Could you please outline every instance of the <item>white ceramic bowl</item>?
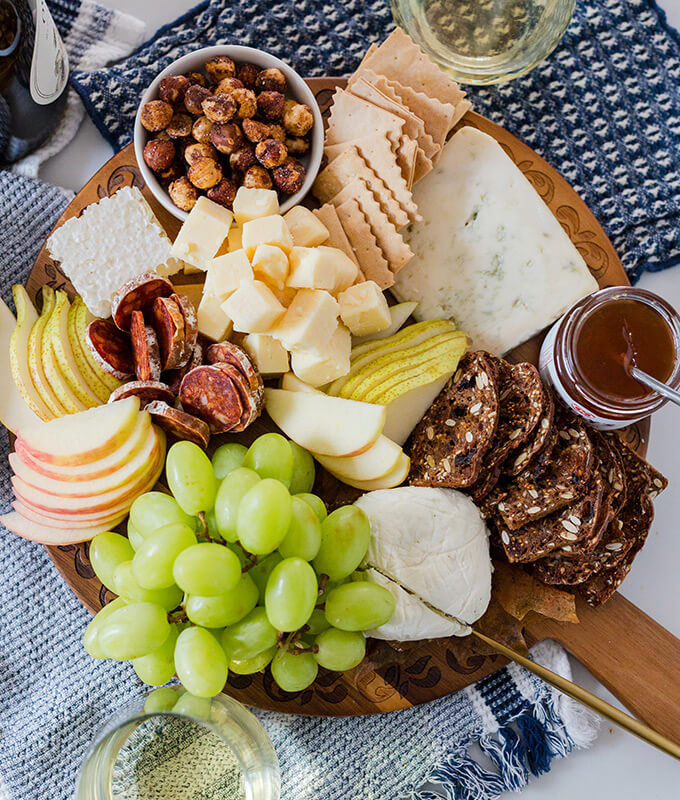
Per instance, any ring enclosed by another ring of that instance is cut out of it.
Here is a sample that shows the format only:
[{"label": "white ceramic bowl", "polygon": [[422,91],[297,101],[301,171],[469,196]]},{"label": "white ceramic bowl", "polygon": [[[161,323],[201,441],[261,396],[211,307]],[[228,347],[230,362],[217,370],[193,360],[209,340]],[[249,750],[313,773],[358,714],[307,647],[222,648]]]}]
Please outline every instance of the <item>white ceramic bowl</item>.
[{"label": "white ceramic bowl", "polygon": [[142,127],[140,119],[141,109],[147,102],[157,98],[160,81],[168,75],[184,74],[191,71],[202,71],[206,62],[215,56],[226,55],[237,63],[248,62],[262,69],[277,68],[283,72],[288,82],[288,94],[294,99],[309,106],[314,117],[309,151],[299,159],[306,169],[306,179],[300,191],[285,198],[281,205],[282,213],[300,203],[311,187],[320,167],[323,151],[324,130],[321,112],[313,94],[301,76],[283,61],[259,49],[235,45],[218,45],[200,49],[179,58],[159,73],[143,95],[136,116],[134,130],[134,143],[136,159],[145,182],[157,200],[168,211],[180,220],[186,219],[189,213],[180,209],[172,202],[169,195],[154,173],[146,164],[143,158],[143,149],[151,134]]}]

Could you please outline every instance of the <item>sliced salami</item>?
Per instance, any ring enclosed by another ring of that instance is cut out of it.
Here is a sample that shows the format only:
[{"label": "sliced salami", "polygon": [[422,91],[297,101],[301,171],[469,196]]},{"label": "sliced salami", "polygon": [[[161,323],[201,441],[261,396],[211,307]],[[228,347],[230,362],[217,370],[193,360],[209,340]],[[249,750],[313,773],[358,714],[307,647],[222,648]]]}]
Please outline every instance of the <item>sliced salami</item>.
[{"label": "sliced salami", "polygon": [[229,341],[225,341],[208,346],[206,353],[206,360],[209,364],[226,363],[232,364],[246,380],[246,385],[250,392],[254,394],[256,403],[260,403],[264,395],[264,387],[262,377],[250,357],[243,348]]},{"label": "sliced salami", "polygon": [[233,376],[213,365],[204,365],[189,371],[180,384],[179,398],[182,406],[188,411],[208,423],[213,433],[222,433],[232,430],[240,423],[244,410],[240,386]]},{"label": "sliced salami", "polygon": [[193,353],[189,361],[182,367],[172,370],[168,370],[163,376],[173,393],[177,396],[183,378],[190,370],[203,364],[203,347],[198,341],[194,348]]},{"label": "sliced salami", "polygon": [[134,362],[131,343],[129,335],[123,332],[110,320],[96,319],[89,323],[86,332],[86,342],[94,358],[103,370],[120,380],[125,380],[134,374]]},{"label": "sliced salami", "polygon": [[169,280],[151,271],[132,279],[119,288],[112,298],[112,318],[117,327],[124,331],[130,331],[131,313],[136,310],[140,311],[145,315],[150,314],[154,303],[157,298],[170,296],[175,290]]},{"label": "sliced salami", "polygon": [[191,441],[204,449],[209,445],[210,434],[209,426],[202,420],[184,411],[174,408],[167,403],[159,400],[155,400],[147,405],[146,409],[151,415],[154,422],[165,431],[179,439]]},{"label": "sliced salami", "polygon": [[124,399],[131,396],[138,396],[140,399],[140,408],[144,408],[146,404],[156,401],[162,401],[171,404],[174,402],[174,394],[166,384],[159,381],[151,380],[139,380],[126,383],[114,390],[111,394],[108,401],[109,403]]},{"label": "sliced salami", "polygon": [[239,422],[231,429],[234,433],[243,431],[260,415],[264,404],[264,394],[251,391],[244,376],[239,369],[232,364],[225,362],[216,362],[213,366],[220,370],[232,380],[238,391],[243,406],[243,410]]},{"label": "sliced salami", "polygon": [[143,313],[136,309],[131,315],[130,333],[136,376],[139,381],[158,381],[161,373],[161,363],[159,345],[154,329],[145,324]]},{"label": "sliced salami", "polygon": [[162,369],[173,369],[183,366],[189,358],[185,359],[185,343],[184,320],[181,310],[177,303],[169,297],[157,297],[154,302],[152,315],[154,328],[160,347]]},{"label": "sliced salami", "polygon": [[186,364],[191,360],[198,338],[198,328],[197,313],[193,303],[189,297],[185,295],[173,294],[171,297],[177,304],[182,314],[184,322],[184,335],[185,337],[183,359]]}]

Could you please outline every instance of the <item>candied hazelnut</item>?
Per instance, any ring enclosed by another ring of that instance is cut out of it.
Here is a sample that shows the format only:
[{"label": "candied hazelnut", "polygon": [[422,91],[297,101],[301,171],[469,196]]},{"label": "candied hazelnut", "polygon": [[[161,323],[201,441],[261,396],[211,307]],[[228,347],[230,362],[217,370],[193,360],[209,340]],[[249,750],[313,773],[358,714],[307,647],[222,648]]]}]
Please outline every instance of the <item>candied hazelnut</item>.
[{"label": "candied hazelnut", "polygon": [[147,142],[144,147],[143,154],[144,161],[153,171],[158,172],[168,169],[174,161],[176,153],[174,144],[168,140],[159,140],[155,139]]},{"label": "candied hazelnut", "polygon": [[175,205],[182,210],[189,211],[193,208],[197,201],[198,197],[198,192],[187,177],[183,176],[170,183],[168,187],[168,192]]},{"label": "candied hazelnut", "polygon": [[273,179],[276,186],[280,191],[286,194],[293,194],[297,192],[302,188],[306,175],[305,167],[295,159],[290,157],[285,160],[283,164],[273,169],[272,174]]},{"label": "candied hazelnut", "polygon": [[192,131],[193,120],[191,116],[187,114],[179,112],[176,112],[173,116],[168,125],[166,131],[171,138],[184,138],[189,136]]},{"label": "candied hazelnut", "polygon": [[257,165],[257,160],[254,146],[250,143],[248,143],[229,156],[229,163],[232,170],[238,172],[244,173],[252,166]]},{"label": "candied hazelnut", "polygon": [[157,140],[170,140],[170,137],[166,129],[161,131],[157,132],[154,138]]},{"label": "candied hazelnut", "polygon": [[244,134],[250,141],[259,142],[269,138],[275,138],[270,135],[271,125],[251,119],[244,119],[242,125]]},{"label": "candied hazelnut", "polygon": [[207,87],[207,81],[205,76],[202,72],[193,71],[185,74],[187,75],[185,76],[189,81],[190,85],[199,85],[203,87]]},{"label": "candied hazelnut", "polygon": [[171,105],[161,100],[156,100],[145,103],[141,111],[140,120],[143,127],[148,131],[153,132],[160,131],[167,127],[173,115],[173,110]]},{"label": "candied hazelnut", "polygon": [[252,118],[257,112],[257,104],[256,97],[253,91],[245,88],[240,88],[232,91],[231,96],[236,100],[239,105],[237,116],[241,119]]},{"label": "candied hazelnut", "polygon": [[231,209],[238,187],[234,181],[228,179],[224,179],[218,184],[207,191],[207,197],[218,204]]},{"label": "candied hazelnut", "polygon": [[255,86],[257,91],[273,91],[285,93],[287,84],[285,76],[281,70],[277,68],[268,68],[259,72],[257,76]]},{"label": "candied hazelnut", "polygon": [[200,116],[194,123],[192,129],[192,135],[195,140],[202,143],[210,141],[210,136],[213,124],[206,116]]},{"label": "candied hazelnut", "polygon": [[284,144],[275,139],[267,139],[256,144],[255,153],[257,158],[261,165],[269,169],[279,166],[284,163],[288,156],[288,152]]},{"label": "candied hazelnut", "polygon": [[218,184],[223,178],[222,168],[218,162],[211,158],[198,158],[190,165],[187,175],[192,184],[199,189],[208,189]]},{"label": "candied hazelnut", "polygon": [[312,111],[307,105],[298,103],[289,104],[287,101],[283,114],[283,124],[286,130],[296,136],[303,136],[307,134],[312,127],[314,122]]},{"label": "candied hazelnut", "polygon": [[242,131],[236,123],[215,123],[210,134],[210,142],[221,152],[227,154],[233,153],[244,145],[244,137]]},{"label": "candied hazelnut", "polygon": [[257,77],[260,71],[258,67],[251,63],[243,63],[237,66],[237,77],[243,84],[246,88],[253,89],[256,83]]},{"label": "candied hazelnut", "polygon": [[206,117],[213,122],[227,122],[233,118],[238,108],[238,104],[232,96],[227,94],[219,94],[205,99],[202,105],[203,111]]},{"label": "candied hazelnut", "polygon": [[184,175],[183,167],[180,161],[177,158],[168,168],[156,174],[160,181],[166,185],[171,182],[176,180]]},{"label": "candied hazelnut", "polygon": [[257,98],[257,105],[259,114],[268,120],[275,121],[280,120],[283,115],[285,99],[284,95],[278,92],[270,91],[266,91],[259,94]]},{"label": "candied hazelnut", "polygon": [[255,188],[272,189],[272,179],[268,171],[262,167],[256,165],[251,167],[244,173],[242,185],[247,188]]},{"label": "candied hazelnut", "polygon": [[244,88],[244,84],[239,79],[232,77],[223,78],[214,88],[214,94],[229,94],[236,89]]},{"label": "candied hazelnut", "polygon": [[290,155],[301,155],[307,153],[310,147],[310,143],[307,139],[300,137],[287,137],[285,140],[285,145]]},{"label": "candied hazelnut", "polygon": [[201,115],[203,113],[202,104],[205,99],[212,96],[209,90],[199,85],[195,84],[189,87],[185,93],[184,102],[186,108],[192,115],[197,116]]},{"label": "candied hazelnut", "polygon": [[217,83],[224,78],[236,76],[236,67],[234,61],[226,55],[220,55],[212,58],[206,62],[205,69],[213,83]]},{"label": "candied hazelnut", "polygon": [[158,91],[160,99],[172,105],[183,101],[184,95],[190,84],[189,80],[186,76],[180,75],[172,75],[162,79],[158,87]]},{"label": "candied hazelnut", "polygon": [[191,165],[200,158],[210,158],[216,161],[218,160],[218,152],[210,143],[200,143],[196,142],[188,145],[184,150],[184,158],[187,163]]},{"label": "candied hazelnut", "polygon": [[286,137],[286,133],[282,125],[276,124],[272,124],[270,127],[270,138],[276,139],[281,142],[285,142]]}]

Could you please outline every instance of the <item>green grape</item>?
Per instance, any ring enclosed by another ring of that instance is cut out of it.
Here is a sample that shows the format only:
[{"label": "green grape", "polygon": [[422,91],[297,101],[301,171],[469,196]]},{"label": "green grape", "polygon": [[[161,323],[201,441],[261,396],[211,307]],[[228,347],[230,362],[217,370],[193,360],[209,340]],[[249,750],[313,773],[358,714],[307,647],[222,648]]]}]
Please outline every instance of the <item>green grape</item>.
[{"label": "green grape", "polygon": [[318,664],[327,669],[334,671],[344,671],[352,669],[358,665],[364,658],[366,649],[366,640],[362,633],[336,629],[331,627],[321,633],[316,637],[315,644],[319,649],[314,655]]},{"label": "green grape", "polygon": [[187,595],[185,607],[188,618],[196,624],[206,628],[222,628],[234,624],[243,618],[256,606],[258,599],[257,587],[247,573],[244,573],[236,587],[229,592],[221,595],[211,596]]},{"label": "green grape", "polygon": [[215,451],[211,460],[216,478],[221,481],[233,470],[242,466],[248,449],[243,445],[236,443],[228,443],[221,446]]},{"label": "green grape", "polygon": [[324,502],[319,496],[309,493],[299,493],[294,496],[305,501],[313,509],[319,520],[321,523],[327,516],[327,510]]},{"label": "green grape", "polygon": [[241,467],[232,471],[222,482],[218,491],[215,503],[215,516],[218,530],[227,542],[237,542],[237,525],[238,509],[243,498],[260,480],[259,476],[252,470]]},{"label": "green grape", "polygon": [[153,533],[147,536],[132,560],[132,573],[138,584],[144,588],[153,589],[162,589],[174,585],[173,568],[174,562],[178,555],[186,548],[196,544],[196,537],[193,531],[186,525],[182,523],[174,523],[160,528]]},{"label": "green grape", "polygon": [[335,509],[321,524],[321,544],[318,554],[314,560],[314,567],[319,575],[326,574],[332,581],[349,576],[363,560],[369,545],[371,533],[369,520],[364,511],[357,506],[349,505]]},{"label": "green grape", "polygon": [[321,525],[315,512],[308,503],[298,497],[291,497],[291,504],[292,517],[290,526],[278,549],[283,557],[287,558],[296,556],[306,561],[310,561],[315,558],[319,550],[321,542]]},{"label": "green grape", "polygon": [[173,444],[168,453],[166,460],[166,478],[170,489],[182,510],[193,515],[210,510],[214,506],[218,485],[212,465],[208,457],[200,447],[192,442],[186,441],[181,441]]},{"label": "green grape", "polygon": [[274,552],[258,561],[256,565],[249,570],[248,573],[257,586],[259,594],[259,602],[264,602],[264,597],[268,578],[275,566],[282,561],[282,557],[278,552]]},{"label": "green grape", "polygon": [[272,625],[279,631],[289,632],[298,630],[308,621],[316,604],[318,593],[317,577],[309,563],[299,558],[289,558],[282,561],[274,567],[267,582],[265,593],[265,606],[267,615]]},{"label": "green grape", "polygon": [[377,628],[389,621],[394,611],[395,601],[391,593],[383,587],[368,581],[345,583],[330,591],[327,597],[325,605],[325,612],[327,619],[332,626],[345,631],[362,631]]},{"label": "green grape", "polygon": [[293,471],[294,459],[291,444],[286,438],[277,433],[267,433],[259,437],[251,444],[244,459],[243,466],[252,469],[262,478],[268,478],[277,480],[283,483],[286,487],[290,486]]},{"label": "green grape", "polygon": [[292,476],[290,482],[290,490],[291,494],[295,494],[311,492],[315,479],[315,466],[313,457],[309,452],[291,440],[289,443],[292,451],[293,459],[293,463]]},{"label": "green grape", "polygon": [[261,652],[277,644],[277,630],[270,624],[264,607],[258,606],[251,611],[248,615],[230,627],[225,628],[221,636],[221,643],[228,658],[238,660],[248,660],[253,658]]},{"label": "green grape", "polygon": [[185,513],[179,506],[176,500],[170,495],[162,492],[154,491],[143,494],[132,503],[129,514],[129,522],[141,537],[145,538],[159,528],[172,523],[183,523],[195,531],[197,522],[196,518]]},{"label": "green grape", "polygon": [[286,487],[278,480],[267,478],[257,483],[243,498],[238,509],[237,528],[238,538],[246,551],[258,555],[266,555],[276,550],[283,540],[291,523],[292,511],[292,500]]},{"label": "green grape", "polygon": [[93,618],[88,625],[83,636],[83,645],[86,652],[92,657],[98,659],[104,659],[106,657],[101,650],[98,643],[98,635],[101,628],[106,619],[116,610],[124,606],[128,603],[124,598],[118,597],[102,608]]},{"label": "green grape", "polygon": [[104,532],[95,536],[90,543],[89,550],[89,557],[91,565],[96,575],[104,586],[115,592],[113,577],[116,568],[120,563],[131,560],[134,555],[134,551],[128,539],[117,533],[109,532]]},{"label": "green grape", "polygon": [[236,587],[241,577],[241,564],[236,554],[223,545],[216,543],[200,543],[183,550],[174,561],[173,572],[175,583],[188,594],[211,596],[225,593]]},{"label": "green grape", "polygon": [[307,623],[308,628],[307,633],[313,636],[317,635],[328,629],[330,626],[322,609],[315,608],[310,618]]},{"label": "green grape", "polygon": [[186,691],[172,708],[172,713],[187,715],[196,719],[209,720],[212,706],[211,697],[198,697],[193,695]]},{"label": "green grape", "polygon": [[153,714],[170,711],[172,710],[179,698],[186,691],[179,687],[169,686],[156,689],[150,692],[147,697],[144,704],[144,712],[148,714]]},{"label": "green grape", "polygon": [[171,624],[169,635],[161,646],[148,654],[132,660],[132,665],[137,675],[144,683],[155,686],[163,685],[175,675],[174,656],[174,651],[179,632],[178,625]]},{"label": "green grape", "polygon": [[278,650],[278,646],[274,646],[266,650],[249,659],[236,660],[234,659],[230,660],[228,667],[230,672],[241,675],[252,674],[263,671],[270,662]]},{"label": "green grape", "polygon": [[323,585],[323,591],[319,595],[317,599],[317,605],[325,603],[328,595],[332,590],[343,584],[347,582],[347,579],[341,579],[337,581],[326,581]]},{"label": "green grape", "polygon": [[290,652],[279,649],[271,663],[272,676],[281,689],[290,692],[295,692],[303,690],[313,683],[318,672],[318,666],[316,660],[310,653],[300,653],[295,655]]},{"label": "green grape", "polygon": [[132,660],[152,652],[162,645],[169,635],[169,626],[165,610],[157,604],[143,602],[128,604],[115,610],[103,621],[97,636],[97,644],[105,657],[120,660]]},{"label": "green grape", "polygon": [[158,604],[167,611],[172,611],[181,603],[183,596],[182,590],[174,584],[167,588],[152,590],[141,587],[134,578],[132,567],[132,561],[127,561],[119,565],[114,572],[114,591],[129,602],[149,602]]},{"label": "green grape", "polygon": [[139,547],[145,538],[142,535],[135,527],[132,523],[130,518],[128,518],[127,525],[127,534],[128,540],[130,544],[135,552]]},{"label": "green grape", "polygon": [[174,658],[178,678],[190,694],[201,698],[211,697],[222,691],[227,678],[227,660],[223,650],[216,637],[209,631],[201,627],[192,627],[184,630],[179,634],[175,647]]}]

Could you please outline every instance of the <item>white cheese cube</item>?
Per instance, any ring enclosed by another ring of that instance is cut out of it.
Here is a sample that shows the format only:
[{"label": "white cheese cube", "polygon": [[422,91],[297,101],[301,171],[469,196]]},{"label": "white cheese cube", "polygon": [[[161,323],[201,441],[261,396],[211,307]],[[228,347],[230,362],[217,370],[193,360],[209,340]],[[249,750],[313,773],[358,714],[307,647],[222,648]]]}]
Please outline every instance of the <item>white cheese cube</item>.
[{"label": "white cheese cube", "polygon": [[276,191],[258,188],[240,187],[237,192],[233,204],[234,213],[237,224],[241,226],[246,222],[259,218],[279,214],[279,204]]},{"label": "white cheese cube", "polygon": [[271,286],[272,291],[282,305],[288,308],[296,297],[299,290],[285,286],[281,288],[275,286]]},{"label": "white cheese cube", "polygon": [[214,258],[227,236],[233,221],[233,215],[231,211],[204,197],[200,197],[183,224],[172,247],[172,255],[183,260],[195,268],[205,271],[211,259]]},{"label": "white cheese cube", "polygon": [[336,300],[325,290],[301,289],[296,295],[279,324],[270,332],[289,350],[297,349],[314,350],[325,347],[336,329],[339,306]]},{"label": "white cheese cube", "polygon": [[242,236],[242,244],[250,260],[253,256],[255,251],[260,244],[267,244],[277,246],[289,255],[293,245],[292,237],[282,216],[278,215],[271,215],[249,221],[243,225]]},{"label": "white cheese cube", "polygon": [[344,290],[353,284],[358,274],[358,269],[356,265],[347,255],[337,248],[322,246],[312,248],[295,246],[290,252],[290,274],[287,281],[288,286],[300,288],[312,288],[325,289],[333,293]]},{"label": "white cheese cube", "polygon": [[214,294],[223,301],[238,289],[242,280],[252,280],[254,276],[253,270],[244,250],[240,249],[215,258],[209,263],[208,274]]},{"label": "white cheese cube", "polygon": [[262,375],[275,375],[287,372],[289,368],[289,356],[287,351],[279,341],[270,335],[253,333],[246,336],[243,342],[243,346],[246,351],[253,359],[258,369]]},{"label": "white cheese cube", "polygon": [[267,244],[261,244],[256,249],[252,259],[252,267],[256,276],[267,283],[272,287],[276,287],[280,289],[284,288],[289,266],[287,255],[278,247]]},{"label": "white cheese cube", "polygon": [[366,281],[350,287],[338,295],[341,318],[354,336],[363,336],[379,332],[387,328],[391,323],[392,319],[386,299],[380,287],[374,281]]},{"label": "white cheese cube", "polygon": [[313,352],[294,351],[291,356],[291,366],[294,373],[299,379],[313,386],[321,386],[346,375],[350,369],[351,338],[350,331],[341,323],[336,329],[326,347]]},{"label": "white cheese cube", "polygon": [[233,322],[234,329],[240,332],[249,333],[267,333],[281,318],[286,310],[267,286],[263,282],[256,280],[243,280],[238,288],[227,300],[222,303],[222,309]]},{"label": "white cheese cube", "polygon": [[328,240],[330,235],[329,232],[322,222],[307,208],[303,206],[295,206],[283,216],[293,237],[293,241],[296,246],[311,247],[317,246]]},{"label": "white cheese cube", "polygon": [[230,336],[232,329],[232,321],[223,310],[221,306],[221,300],[211,293],[206,291],[203,295],[198,307],[197,312],[198,329],[200,333],[213,341],[222,341]]},{"label": "white cheese cube", "polygon": [[232,252],[242,248],[242,228],[235,224],[230,230],[227,237],[227,251]]}]

